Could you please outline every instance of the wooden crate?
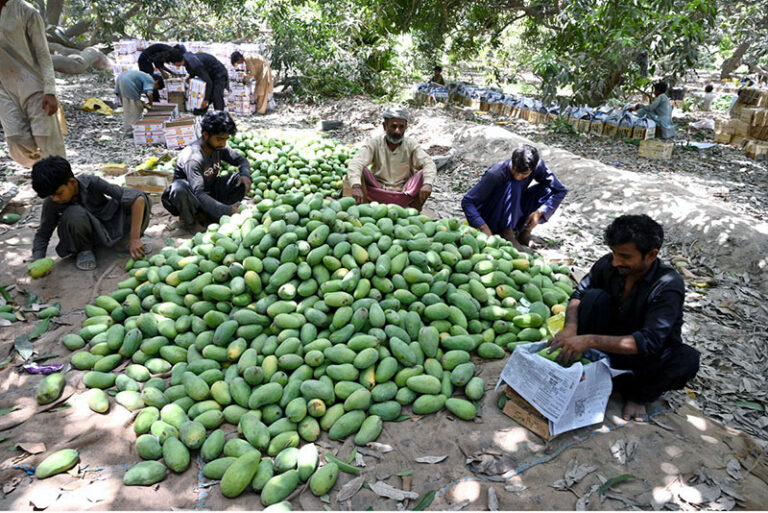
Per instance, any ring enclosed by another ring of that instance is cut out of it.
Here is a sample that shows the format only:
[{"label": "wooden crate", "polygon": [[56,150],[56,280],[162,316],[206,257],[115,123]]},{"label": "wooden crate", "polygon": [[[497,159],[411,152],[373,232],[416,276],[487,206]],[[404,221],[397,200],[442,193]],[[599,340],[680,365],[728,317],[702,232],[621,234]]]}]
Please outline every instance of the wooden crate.
[{"label": "wooden crate", "polygon": [[603,134],[607,136],[614,137],[617,135],[618,130],[619,126],[611,123],[605,123],[604,127]]},{"label": "wooden crate", "polygon": [[639,145],[638,155],[644,157],[654,159],[670,159],[672,156],[674,145],[672,142],[667,142],[654,139],[640,141],[640,147]]},{"label": "wooden crate", "polygon": [[632,138],[633,130],[633,128],[628,126],[619,126],[617,132],[616,137],[621,138],[625,138],[629,139]]},{"label": "wooden crate", "polygon": [[634,127],[632,130],[632,137],[630,138],[643,140],[648,139],[653,139],[655,136],[656,127],[655,126],[651,128],[639,127]]},{"label": "wooden crate", "polygon": [[132,172],[125,176],[125,183],[127,187],[138,189],[151,194],[162,194],[166,188],[170,183],[172,179],[172,174],[165,174],[146,172]]},{"label": "wooden crate", "polygon": [[716,143],[725,144],[730,144],[732,136],[732,134],[728,132],[716,132],[714,139]]},{"label": "wooden crate", "polygon": [[601,136],[603,135],[605,126],[604,122],[600,121],[591,121],[590,126],[590,133]]}]

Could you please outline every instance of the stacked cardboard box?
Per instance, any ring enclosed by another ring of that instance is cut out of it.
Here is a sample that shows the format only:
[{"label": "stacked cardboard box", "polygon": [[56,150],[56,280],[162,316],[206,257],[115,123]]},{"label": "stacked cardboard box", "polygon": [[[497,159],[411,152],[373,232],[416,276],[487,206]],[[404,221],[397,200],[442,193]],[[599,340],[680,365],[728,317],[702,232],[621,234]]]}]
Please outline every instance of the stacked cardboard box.
[{"label": "stacked cardboard box", "polygon": [[133,125],[133,137],[135,146],[144,146],[161,145],[165,143],[163,129],[166,119],[158,117],[146,117]]},{"label": "stacked cardboard box", "polygon": [[198,124],[195,117],[186,117],[166,122],[163,129],[166,146],[170,149],[178,149],[186,146],[195,141],[198,137]]},{"label": "stacked cardboard box", "polygon": [[716,128],[715,141],[722,144],[729,144],[744,150],[747,156],[756,160],[763,160],[768,159],[768,91],[755,88],[745,88],[740,91],[738,99],[732,110],[731,119],[718,123]]}]

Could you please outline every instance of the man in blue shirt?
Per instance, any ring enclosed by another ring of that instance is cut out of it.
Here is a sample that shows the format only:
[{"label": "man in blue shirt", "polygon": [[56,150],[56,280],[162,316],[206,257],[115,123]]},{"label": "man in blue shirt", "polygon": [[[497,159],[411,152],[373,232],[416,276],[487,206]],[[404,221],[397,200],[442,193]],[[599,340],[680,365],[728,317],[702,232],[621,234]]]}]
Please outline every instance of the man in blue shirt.
[{"label": "man in blue shirt", "polygon": [[636,110],[639,117],[644,117],[653,120],[658,128],[663,139],[671,138],[675,136],[675,127],[672,118],[673,107],[666,93],[668,86],[665,82],[661,81],[654,84],[654,94],[655,98],[653,102],[647,105],[637,104],[630,110]]},{"label": "man in blue shirt", "polygon": [[581,280],[567,307],[565,326],[549,343],[552,351],[562,348],[556,360],[562,363],[574,362],[586,349],[595,349],[608,354],[612,367],[633,371],[614,378],[614,388],[622,394],[625,401],[622,415],[625,420],[643,420],[647,419],[646,404],[655,401],[665,391],[683,388],[697,373],[699,366],[699,352],[682,342],[683,305],[685,294],[684,282],[675,269],[662,263],[657,257],[663,241],[663,228],[647,215],[625,215],[617,218],[606,229],[604,239],[611,251],[595,263],[587,276]]},{"label": "man in blue shirt", "polygon": [[[461,204],[469,224],[489,235],[498,234],[508,240],[529,246],[532,230],[540,223],[546,222],[556,210],[566,195],[568,191],[539,156],[537,149],[530,145],[525,144],[514,150],[511,158],[491,166],[485,173],[482,178],[464,197]],[[532,181],[536,181],[536,185],[530,186]]]},{"label": "man in blue shirt", "polygon": [[120,99],[123,109],[123,133],[127,136],[132,135],[133,131],[133,124],[139,121],[143,113],[143,105],[141,101],[141,94],[146,95],[148,105],[152,107],[154,93],[165,86],[161,74],[157,72],[154,76],[138,70],[126,70],[120,74],[116,80],[115,93]]}]

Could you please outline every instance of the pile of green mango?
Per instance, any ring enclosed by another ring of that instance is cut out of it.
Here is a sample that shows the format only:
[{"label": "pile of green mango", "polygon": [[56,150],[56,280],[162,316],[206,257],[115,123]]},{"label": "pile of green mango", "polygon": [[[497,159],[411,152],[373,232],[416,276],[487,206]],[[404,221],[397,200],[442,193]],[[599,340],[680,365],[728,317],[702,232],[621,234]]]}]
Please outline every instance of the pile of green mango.
[{"label": "pile of green mango", "polygon": [[[446,411],[460,419],[473,420],[486,387],[471,358],[502,359],[517,343],[549,339],[548,317],[563,311],[572,290],[568,269],[518,251],[504,239],[487,236],[453,218],[436,220],[396,205],[356,204],[352,198],[326,199],[320,194],[281,194],[223,219],[178,248],[167,247],[147,260],[127,262],[128,276],[112,294],[100,296],[87,306],[81,331],[63,337],[74,367],[84,371],[92,410],[109,412],[111,399],[135,413],[136,450],[143,461],[126,473],[126,485],[150,485],[163,479],[168,471],[186,472],[195,451],[206,463],[202,472],[211,479],[221,479],[221,493],[230,498],[249,490],[259,494],[264,506],[282,502],[300,484],[308,481],[312,492],[322,496],[334,486],[339,472],[356,470],[327,454],[323,467],[314,443],[324,430],[333,441],[351,437],[360,446],[378,439],[383,422]],[[225,424],[237,427],[238,436],[227,438]],[[114,371],[128,359],[124,372]]]}]

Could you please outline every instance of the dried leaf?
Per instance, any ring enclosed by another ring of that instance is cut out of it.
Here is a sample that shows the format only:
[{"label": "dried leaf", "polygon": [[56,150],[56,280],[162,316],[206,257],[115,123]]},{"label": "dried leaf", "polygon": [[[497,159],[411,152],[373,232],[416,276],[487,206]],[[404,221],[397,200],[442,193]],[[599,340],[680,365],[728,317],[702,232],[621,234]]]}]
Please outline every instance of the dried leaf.
[{"label": "dried leaf", "polygon": [[615,485],[636,477],[632,474],[621,474],[623,475],[616,476],[607,480],[599,489],[599,495],[605,495],[608,490]]},{"label": "dried leaf", "polygon": [[413,509],[413,511],[421,511],[429,507],[433,501],[436,494],[435,489],[426,493],[419,502]]},{"label": "dried leaf", "polygon": [[356,452],[355,455],[355,465],[359,467],[366,467],[366,464],[363,455]]},{"label": "dried leaf", "polygon": [[434,464],[439,463],[447,459],[448,455],[442,455],[440,456],[427,456],[416,458],[413,460],[419,463]]},{"label": "dried leaf", "polygon": [[16,445],[18,446],[16,447],[32,455],[41,453],[45,452],[46,448],[45,443],[21,443]]},{"label": "dried leaf", "polygon": [[741,465],[737,459],[733,458],[727,462],[726,469],[728,473],[734,480],[738,481],[743,478],[741,471]]},{"label": "dried leaf", "polygon": [[464,508],[470,504],[470,500],[463,500],[463,501],[456,503],[452,504],[445,508],[446,511],[458,511]]},{"label": "dried leaf", "polygon": [[700,504],[704,504],[715,501],[721,494],[720,486],[709,486],[705,484],[700,484],[695,486],[684,486],[677,492],[679,497],[686,502],[696,505]]},{"label": "dried leaf", "polygon": [[505,490],[512,493],[519,493],[526,490],[529,487],[522,485],[508,485],[504,487]]},{"label": "dried leaf", "polygon": [[336,502],[342,502],[347,500],[353,497],[361,488],[363,484],[364,480],[363,475],[350,481],[344,485],[338,493],[336,497]]},{"label": "dried leaf", "polygon": [[13,323],[10,321],[4,318],[0,319],[0,327],[7,327],[12,325]]},{"label": "dried leaf", "polygon": [[357,453],[357,447],[354,447],[350,454],[350,456],[347,462],[347,463],[351,464],[356,461],[355,460]]},{"label": "dried leaf", "polygon": [[25,302],[26,309],[27,308],[31,308],[32,304],[37,303],[39,299],[36,293],[35,293],[28,288],[24,288],[23,292],[24,292],[26,297]]},{"label": "dried leaf", "polygon": [[420,495],[414,492],[410,492],[398,489],[382,481],[378,481],[370,486],[373,492],[380,496],[397,500],[397,501],[401,501],[405,499],[417,499]]},{"label": "dried leaf", "polygon": [[587,507],[589,504],[589,499],[593,494],[599,490],[599,485],[592,485],[588,491],[578,499],[575,505],[575,511],[586,511]]},{"label": "dried leaf", "polygon": [[488,507],[490,511],[498,511],[499,505],[498,498],[495,491],[494,487],[488,487]]},{"label": "dried leaf", "polygon": [[623,465],[627,463],[626,452],[626,441],[623,439],[618,439],[610,448],[611,454],[617,459],[619,464]]},{"label": "dried leaf", "polygon": [[371,442],[367,444],[367,446],[382,453],[387,453],[393,451],[393,448],[389,445],[376,442]]},{"label": "dried leaf", "polygon": [[569,489],[567,488],[569,488],[565,480],[564,479],[560,479],[549,485],[552,487],[558,490],[564,491]]},{"label": "dried leaf", "polygon": [[597,470],[598,466],[583,465],[579,465],[578,461],[574,457],[568,464],[564,478],[566,483],[566,487],[569,488],[583,479],[588,474]]},{"label": "dried leaf", "polygon": [[707,508],[713,511],[731,511],[736,505],[736,501],[732,497],[726,496],[722,496],[715,501],[708,504]]}]

